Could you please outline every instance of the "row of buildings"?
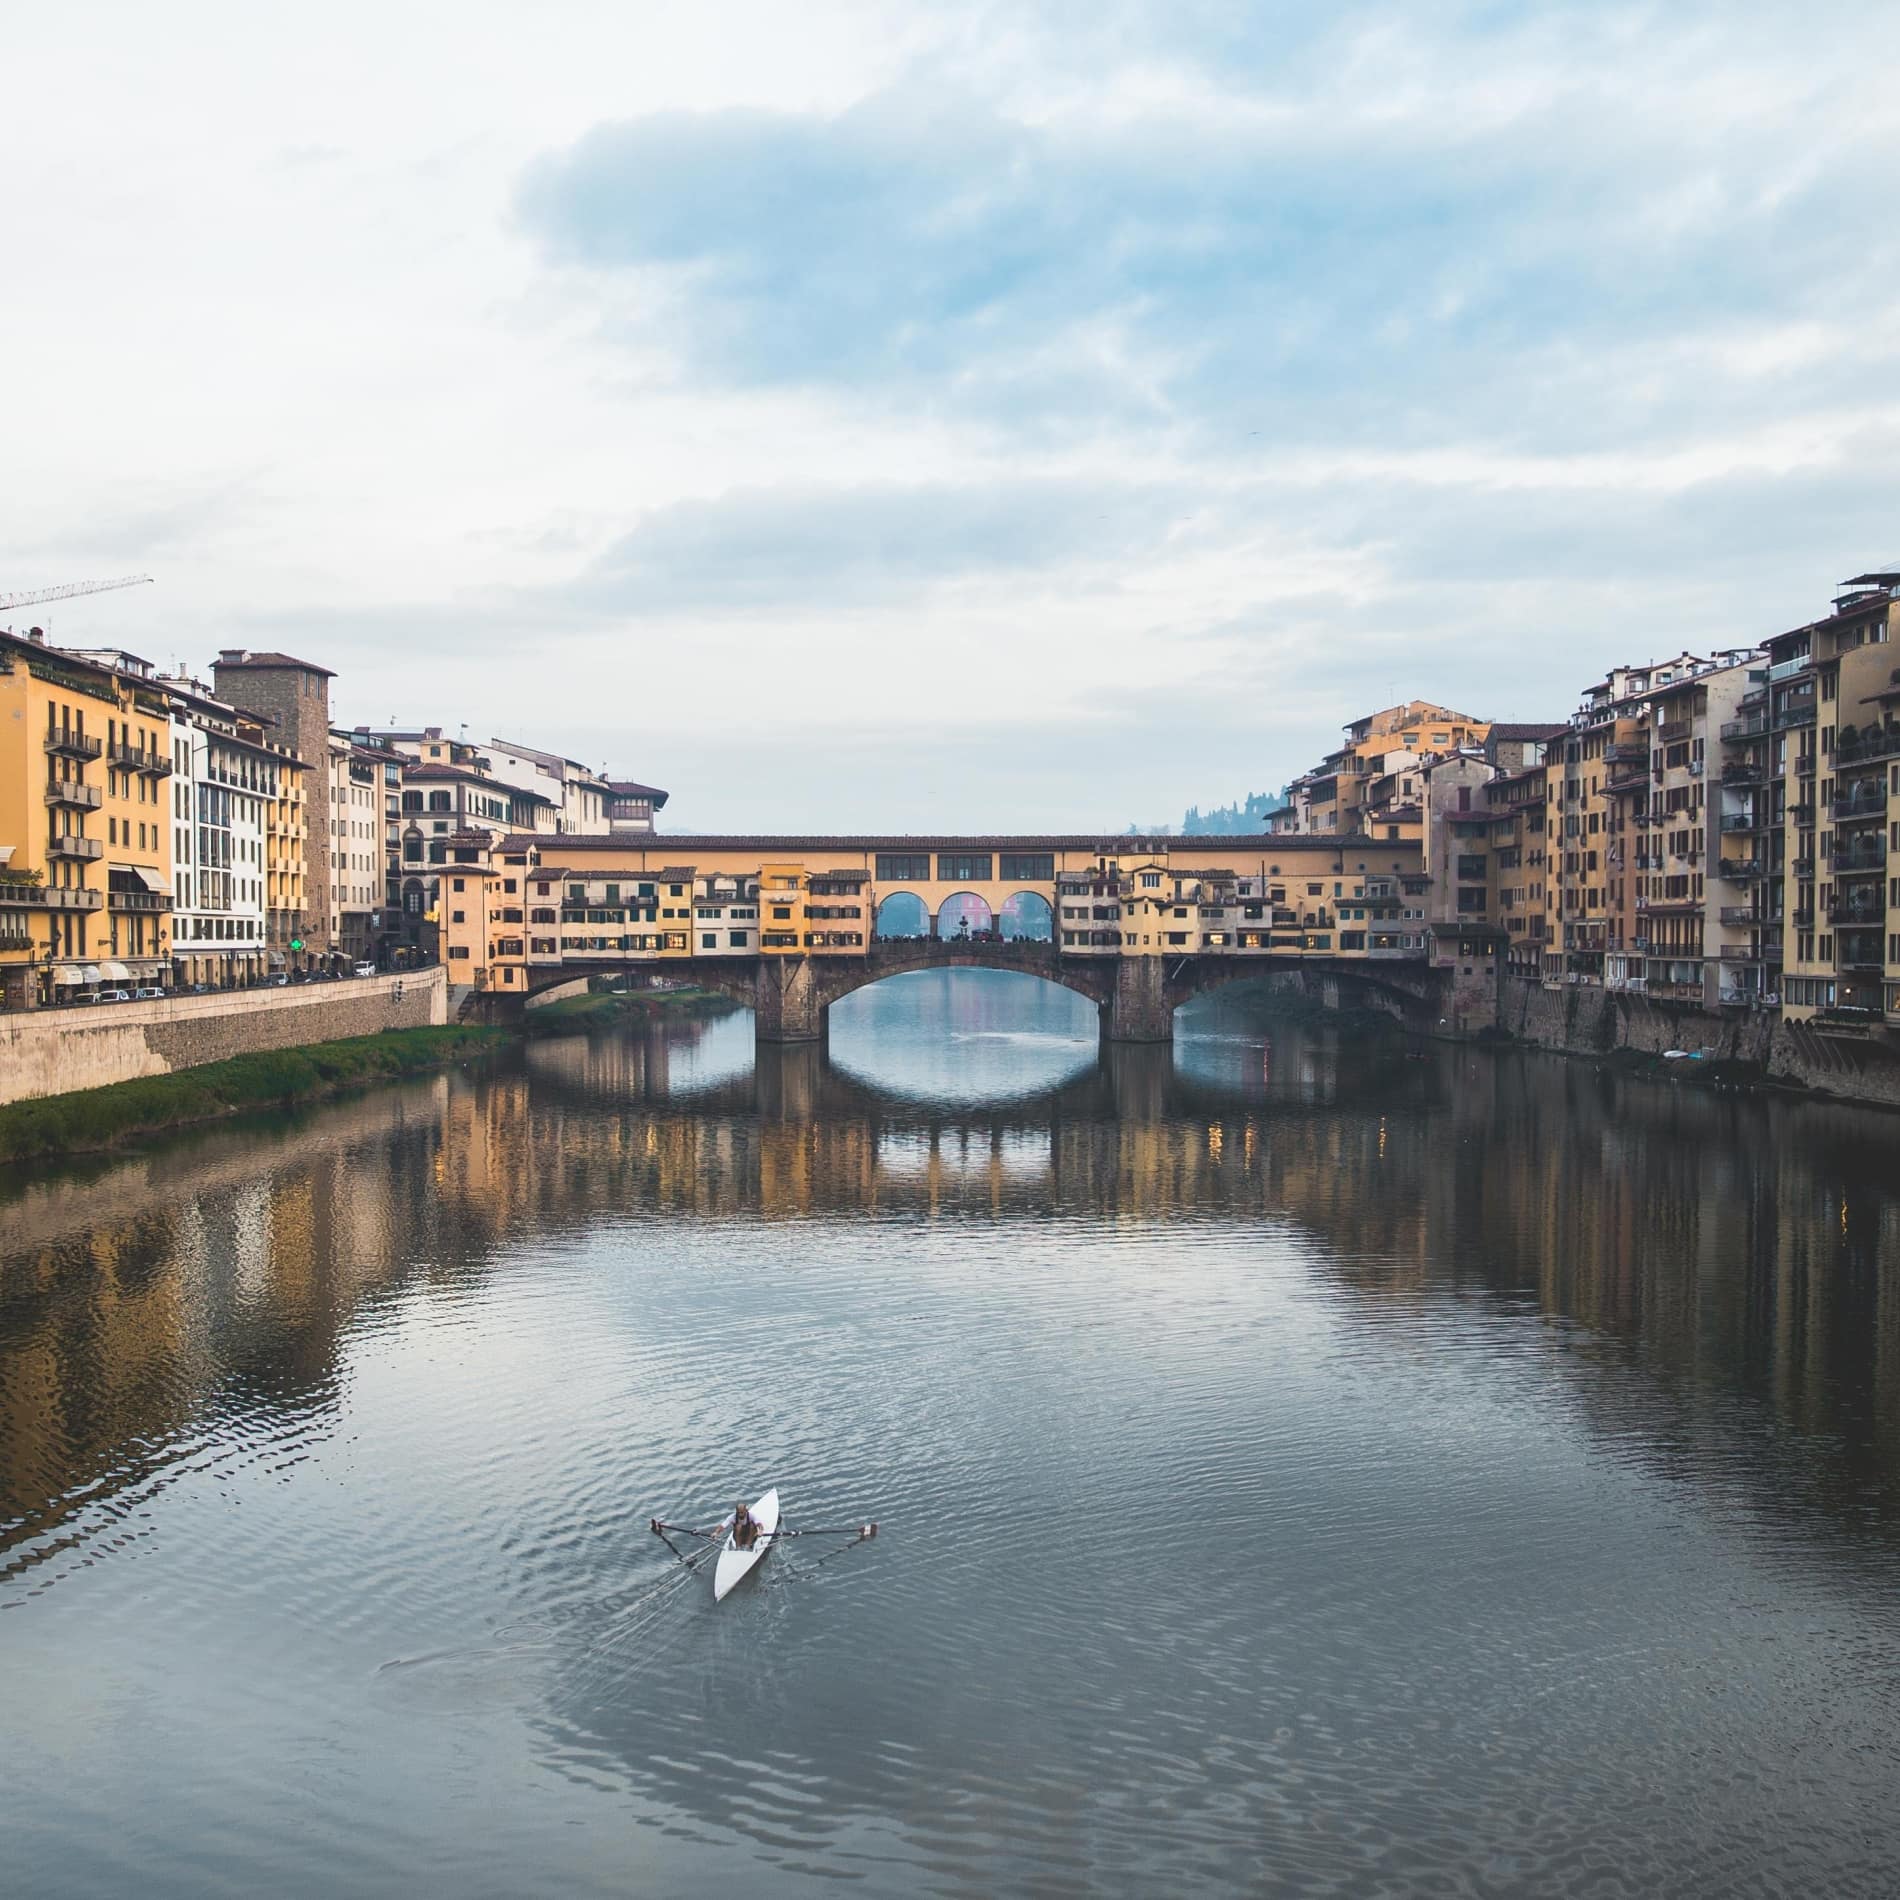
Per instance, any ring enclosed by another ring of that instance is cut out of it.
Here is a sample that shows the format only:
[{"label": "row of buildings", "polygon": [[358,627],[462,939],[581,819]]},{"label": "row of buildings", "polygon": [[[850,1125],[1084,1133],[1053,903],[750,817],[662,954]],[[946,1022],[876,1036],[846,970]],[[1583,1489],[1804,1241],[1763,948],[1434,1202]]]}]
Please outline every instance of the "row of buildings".
[{"label": "row of buildings", "polygon": [[1349,726],[1343,746],[1293,783],[1272,827],[1291,836],[1354,836],[1419,843],[1434,917],[1491,930],[1507,969],[1548,986],[1592,985],[1721,1011],[1765,1009],[1851,1031],[1900,1019],[1900,562],[1849,579],[1822,616],[1746,647],[1616,668],[1586,689],[1575,713],[1551,724],[1494,725],[1424,701],[1389,709]]},{"label": "row of buildings", "polygon": [[70,1003],[119,989],[244,986],[278,974],[434,961],[438,950],[439,882],[455,855],[495,832],[649,834],[667,793],[513,741],[470,744],[435,729],[346,731],[331,724],[330,670],[279,652],[223,651],[209,681],[163,673],[131,652],[55,647],[39,630],[0,633],[0,1008]]}]

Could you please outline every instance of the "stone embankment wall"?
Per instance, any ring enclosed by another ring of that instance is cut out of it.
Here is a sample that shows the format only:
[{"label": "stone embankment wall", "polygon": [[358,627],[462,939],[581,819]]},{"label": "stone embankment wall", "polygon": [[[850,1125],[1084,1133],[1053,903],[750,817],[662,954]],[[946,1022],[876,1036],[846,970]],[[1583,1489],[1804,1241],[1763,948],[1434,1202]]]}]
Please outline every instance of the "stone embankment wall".
[{"label": "stone embankment wall", "polygon": [[378,1033],[390,1029],[439,1025],[447,1021],[445,971],[438,967],[401,974],[127,1004],[105,1004],[0,1014],[0,1103],[53,1095],[181,1070],[245,1054]]},{"label": "stone embankment wall", "polygon": [[1671,1049],[1699,1052],[1709,1060],[1738,1060],[1758,1065],[1767,1076],[1849,1099],[1900,1107],[1900,1053],[1890,1048],[1879,1030],[1870,1037],[1825,1035],[1803,1023],[1784,1022],[1769,1012],[1737,1011],[1714,1014],[1693,1007],[1585,985],[1548,989],[1534,982],[1508,976],[1502,979],[1498,1026],[1517,1041],[1573,1055],[1606,1054],[1619,1049],[1657,1055]]}]

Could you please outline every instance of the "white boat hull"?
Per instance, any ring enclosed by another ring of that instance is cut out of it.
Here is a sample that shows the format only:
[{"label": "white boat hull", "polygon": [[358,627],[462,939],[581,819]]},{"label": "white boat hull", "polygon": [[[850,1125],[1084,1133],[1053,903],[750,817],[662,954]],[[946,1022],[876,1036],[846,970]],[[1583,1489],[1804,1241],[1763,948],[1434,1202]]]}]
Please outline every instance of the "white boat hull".
[{"label": "white boat hull", "polygon": [[773,1488],[764,1493],[751,1508],[751,1513],[759,1528],[759,1538],[749,1550],[738,1550],[730,1529],[716,1561],[714,1577],[714,1600],[720,1601],[761,1562],[771,1547],[771,1534],[777,1531],[779,1519],[779,1502],[777,1490]]}]

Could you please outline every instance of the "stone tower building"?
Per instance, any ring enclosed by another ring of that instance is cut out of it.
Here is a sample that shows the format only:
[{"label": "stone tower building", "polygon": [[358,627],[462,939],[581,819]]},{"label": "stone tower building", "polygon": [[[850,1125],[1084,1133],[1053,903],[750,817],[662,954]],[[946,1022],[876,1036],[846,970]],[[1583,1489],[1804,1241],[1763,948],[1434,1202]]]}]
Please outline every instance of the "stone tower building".
[{"label": "stone tower building", "polygon": [[329,752],[330,735],[329,686],[333,672],[282,653],[224,650],[214,665],[215,692],[227,703],[274,720],[278,739],[310,768],[305,776],[305,912],[299,929],[307,963],[328,956],[331,951],[332,852]]}]

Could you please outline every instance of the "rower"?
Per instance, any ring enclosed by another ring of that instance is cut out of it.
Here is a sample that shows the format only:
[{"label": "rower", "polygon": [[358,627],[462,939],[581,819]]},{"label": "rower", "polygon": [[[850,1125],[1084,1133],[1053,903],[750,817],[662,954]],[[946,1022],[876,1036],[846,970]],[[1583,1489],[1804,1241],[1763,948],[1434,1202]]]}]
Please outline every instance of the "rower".
[{"label": "rower", "polygon": [[733,1547],[738,1550],[749,1550],[755,1546],[759,1532],[759,1527],[746,1504],[740,1501],[735,1507],[732,1530]]}]

